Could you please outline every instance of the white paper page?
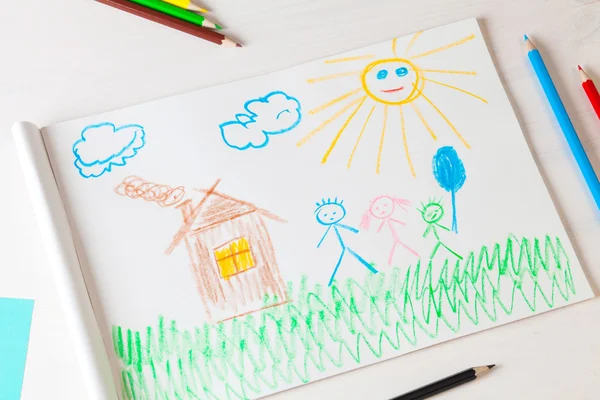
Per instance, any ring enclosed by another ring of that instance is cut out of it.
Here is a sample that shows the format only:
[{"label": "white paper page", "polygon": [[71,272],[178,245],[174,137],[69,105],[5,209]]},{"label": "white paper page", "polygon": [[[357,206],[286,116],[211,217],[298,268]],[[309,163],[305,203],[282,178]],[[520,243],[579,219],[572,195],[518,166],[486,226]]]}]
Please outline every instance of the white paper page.
[{"label": "white paper page", "polygon": [[489,55],[476,20],[472,19],[309,63],[287,70],[45,128],[45,139],[59,185],[75,233],[84,271],[103,313],[106,340],[113,342],[112,366],[122,372],[121,395],[129,399],[170,398],[256,398],[592,297],[592,293],[532,158]]},{"label": "white paper page", "polygon": [[90,301],[80,266],[67,214],[55,181],[40,130],[33,123],[15,123],[12,129],[16,149],[20,159],[35,215],[39,225],[45,249],[53,271],[55,281],[71,336],[72,345],[77,357],[78,363],[91,400],[112,400],[118,397],[110,374],[111,370],[105,346]]}]

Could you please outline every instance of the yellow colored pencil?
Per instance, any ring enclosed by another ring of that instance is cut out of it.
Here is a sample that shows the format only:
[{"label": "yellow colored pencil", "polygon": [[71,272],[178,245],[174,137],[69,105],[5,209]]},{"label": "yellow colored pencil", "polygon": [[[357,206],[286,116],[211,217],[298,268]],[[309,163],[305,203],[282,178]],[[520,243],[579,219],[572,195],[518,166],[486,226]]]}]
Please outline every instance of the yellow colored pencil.
[{"label": "yellow colored pencil", "polygon": [[176,6],[190,11],[205,13],[209,11],[195,4],[190,0],[162,0],[164,1],[171,4]]}]

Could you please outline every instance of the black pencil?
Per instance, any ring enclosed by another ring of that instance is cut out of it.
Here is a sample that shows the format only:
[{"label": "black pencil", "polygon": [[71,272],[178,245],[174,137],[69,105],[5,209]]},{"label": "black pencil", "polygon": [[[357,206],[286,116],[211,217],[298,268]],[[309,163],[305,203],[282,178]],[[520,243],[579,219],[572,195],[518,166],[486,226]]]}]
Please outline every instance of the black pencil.
[{"label": "black pencil", "polygon": [[486,373],[493,368],[495,364],[484,366],[474,367],[445,378],[419,388],[391,399],[389,400],[419,400],[426,399],[438,394],[474,380]]}]

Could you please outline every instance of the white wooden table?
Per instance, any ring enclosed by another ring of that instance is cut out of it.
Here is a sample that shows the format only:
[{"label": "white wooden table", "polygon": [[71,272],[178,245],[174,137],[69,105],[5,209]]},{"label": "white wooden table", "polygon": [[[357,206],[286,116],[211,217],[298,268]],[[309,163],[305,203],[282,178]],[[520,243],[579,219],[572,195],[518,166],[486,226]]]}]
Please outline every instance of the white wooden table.
[{"label": "white wooden table", "polygon": [[[576,65],[581,62],[600,82],[600,0],[318,0],[206,0],[205,4],[233,37],[247,45],[242,49],[226,50],[87,0],[4,0],[0,6],[0,180],[3,184],[0,196],[0,296],[34,298],[36,302],[23,393],[23,399],[84,400],[86,396],[21,174],[10,135],[11,122],[25,119],[44,125],[275,70],[328,55],[473,16],[479,17],[489,46],[539,166],[596,293],[600,286],[600,216],[582,183],[573,160],[522,54],[522,33],[529,32],[543,52],[596,168],[600,172],[600,124],[580,88]],[[600,399],[600,298],[440,345],[275,396],[275,399],[333,398],[354,399],[385,399],[472,365],[484,363],[501,364],[488,378],[443,395],[438,399]]]}]

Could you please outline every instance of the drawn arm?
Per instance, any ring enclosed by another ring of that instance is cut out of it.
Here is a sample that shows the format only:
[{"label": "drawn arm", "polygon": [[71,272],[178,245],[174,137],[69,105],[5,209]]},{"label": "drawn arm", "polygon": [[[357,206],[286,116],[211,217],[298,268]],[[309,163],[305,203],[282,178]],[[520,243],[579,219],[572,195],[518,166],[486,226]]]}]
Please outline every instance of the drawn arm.
[{"label": "drawn arm", "polygon": [[359,231],[358,229],[342,224],[339,223],[335,226],[345,229],[354,233],[358,233]]},{"label": "drawn arm", "polygon": [[385,225],[387,221],[385,220],[383,220],[380,225],[377,231],[378,233],[381,232],[381,231]]},{"label": "drawn arm", "polygon": [[392,218],[389,218],[389,220],[397,223],[403,226],[406,226],[406,223],[402,221]]},{"label": "drawn arm", "polygon": [[436,224],[437,226],[447,231],[450,231],[450,229],[440,224]]},{"label": "drawn arm", "polygon": [[323,236],[319,242],[317,246],[318,249],[326,237],[329,232],[330,228],[331,230],[331,225],[330,225],[325,232]]}]

